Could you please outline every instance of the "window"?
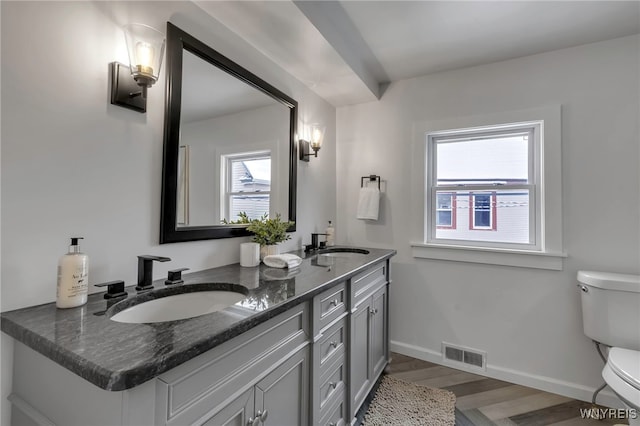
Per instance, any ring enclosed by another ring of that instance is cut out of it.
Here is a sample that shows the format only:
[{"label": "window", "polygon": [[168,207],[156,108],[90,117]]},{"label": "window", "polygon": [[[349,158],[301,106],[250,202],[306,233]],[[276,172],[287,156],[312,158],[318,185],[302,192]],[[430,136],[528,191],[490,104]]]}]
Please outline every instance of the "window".
[{"label": "window", "polygon": [[562,270],[564,256],[562,238],[562,184],[561,105],[537,108],[449,118],[413,123],[414,142],[411,163],[411,205],[414,235],[423,237],[411,243],[413,256],[419,258],[557,270]]},{"label": "window", "polygon": [[[541,250],[541,237],[537,219],[541,215],[540,208],[541,204],[537,197],[540,184],[540,122],[496,126],[427,133],[427,189],[429,196],[426,202],[427,242],[477,247],[510,248],[532,250]],[[455,216],[469,218],[468,226],[453,225]]]},{"label": "window", "polygon": [[437,193],[436,218],[436,224],[438,228],[451,229],[455,229],[456,225],[456,199],[454,193]]},{"label": "window", "polygon": [[496,204],[497,206],[496,197],[497,199],[496,192],[490,193],[470,193],[470,204],[472,207],[470,210],[470,229],[480,229],[496,231]]},{"label": "window", "polygon": [[245,212],[250,219],[256,219],[269,213],[270,203],[271,175],[271,163],[270,152],[239,153],[222,156],[224,175],[224,185],[222,209],[222,216],[228,220],[237,220],[239,212]]}]

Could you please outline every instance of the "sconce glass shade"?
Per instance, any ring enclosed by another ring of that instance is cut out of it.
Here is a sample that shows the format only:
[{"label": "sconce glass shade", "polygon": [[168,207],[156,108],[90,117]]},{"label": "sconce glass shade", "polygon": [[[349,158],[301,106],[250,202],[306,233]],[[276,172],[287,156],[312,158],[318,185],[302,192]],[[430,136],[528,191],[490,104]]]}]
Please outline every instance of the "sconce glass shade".
[{"label": "sconce glass shade", "polygon": [[[316,157],[318,156],[318,152],[321,148],[325,133],[325,127],[318,124],[311,124],[306,127],[305,135],[307,135],[308,140],[302,139],[299,140],[299,159],[308,163],[311,156]],[[312,149],[313,153],[310,153]]]},{"label": "sconce glass shade", "polygon": [[316,152],[321,148],[324,137],[325,131],[325,127],[321,127],[320,125],[316,124],[312,124],[311,127],[310,145],[312,149]]},{"label": "sconce glass shade", "polygon": [[128,24],[123,27],[127,46],[130,67],[132,76],[139,86],[144,87],[151,87],[157,80],[159,75],[164,54],[165,42],[165,37],[163,33],[149,26],[142,24]]}]

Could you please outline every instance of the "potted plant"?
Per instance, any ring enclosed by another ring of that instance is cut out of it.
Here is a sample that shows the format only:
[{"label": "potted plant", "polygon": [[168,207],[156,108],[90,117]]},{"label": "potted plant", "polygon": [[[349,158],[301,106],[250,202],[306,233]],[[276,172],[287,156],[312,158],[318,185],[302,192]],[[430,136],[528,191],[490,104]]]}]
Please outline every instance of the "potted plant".
[{"label": "potted plant", "polygon": [[286,232],[289,227],[293,225],[293,222],[283,221],[280,214],[276,214],[275,218],[270,218],[266,213],[259,219],[251,220],[246,230],[254,233],[253,241],[261,245],[261,260],[265,256],[279,253],[278,243],[288,240],[292,237]]}]

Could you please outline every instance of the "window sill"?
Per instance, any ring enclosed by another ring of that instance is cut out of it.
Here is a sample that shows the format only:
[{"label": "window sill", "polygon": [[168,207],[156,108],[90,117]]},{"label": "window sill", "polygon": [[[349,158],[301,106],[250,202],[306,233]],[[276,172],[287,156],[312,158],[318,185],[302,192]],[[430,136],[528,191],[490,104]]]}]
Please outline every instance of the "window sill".
[{"label": "window sill", "polygon": [[554,270],[563,270],[563,259],[567,257],[565,253],[542,252],[534,252],[519,250],[487,248],[458,246],[419,243],[415,242],[411,244],[413,257],[420,258],[464,262],[499,265],[507,266]]}]

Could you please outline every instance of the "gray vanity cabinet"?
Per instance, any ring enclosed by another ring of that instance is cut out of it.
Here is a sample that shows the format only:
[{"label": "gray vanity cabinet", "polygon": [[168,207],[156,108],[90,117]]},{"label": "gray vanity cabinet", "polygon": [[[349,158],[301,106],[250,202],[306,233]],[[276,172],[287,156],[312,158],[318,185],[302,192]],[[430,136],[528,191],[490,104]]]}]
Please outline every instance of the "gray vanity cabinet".
[{"label": "gray vanity cabinet", "polygon": [[309,356],[309,303],[303,303],[194,359],[158,376],[156,387],[156,423],[168,426],[235,425],[264,426],[303,425],[308,422]]},{"label": "gray vanity cabinet", "polygon": [[202,424],[202,426],[252,426],[253,420],[255,392],[254,387],[251,387],[225,406],[216,414],[211,417]]},{"label": "gray vanity cabinet", "polygon": [[378,378],[387,364],[389,358],[388,335],[388,284],[389,280],[388,261],[376,264],[348,280],[329,289],[315,297],[313,303],[314,319],[312,327],[314,331],[312,382],[312,424],[319,426],[342,426],[351,422]]},{"label": "gray vanity cabinet", "polygon": [[349,380],[351,417],[354,417],[379,376],[387,364],[389,358],[388,337],[388,267],[386,263],[382,263],[354,277],[351,283],[352,306],[350,320],[350,344],[349,359],[350,371]]},{"label": "gray vanity cabinet", "polygon": [[198,421],[196,424],[204,426],[262,426],[301,425],[306,424],[308,416],[307,406],[308,370],[308,363],[307,348],[303,348],[273,370],[257,383],[244,391],[240,395],[217,411],[217,413],[203,422]]},{"label": "gray vanity cabinet", "polygon": [[65,369],[59,364],[18,342],[15,347],[13,393],[10,398],[13,405],[13,424],[38,426],[102,424],[126,426],[153,425],[162,426],[343,426],[352,423],[357,412],[388,362],[388,310],[389,258],[384,258],[351,277],[332,285],[310,299],[302,302],[195,357],[138,385],[123,391],[112,392],[97,387]]}]

